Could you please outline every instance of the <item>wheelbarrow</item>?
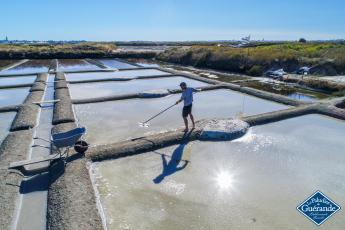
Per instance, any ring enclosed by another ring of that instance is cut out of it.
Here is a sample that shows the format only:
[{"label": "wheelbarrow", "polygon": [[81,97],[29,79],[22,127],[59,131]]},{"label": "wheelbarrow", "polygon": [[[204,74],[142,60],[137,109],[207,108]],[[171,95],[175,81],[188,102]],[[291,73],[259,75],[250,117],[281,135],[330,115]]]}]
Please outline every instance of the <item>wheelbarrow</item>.
[{"label": "wheelbarrow", "polygon": [[[39,137],[35,137],[34,139],[39,139],[51,144],[53,152],[56,151],[56,154],[53,154],[46,157],[35,158],[33,159],[15,162],[11,163],[8,168],[10,170],[16,170],[20,171],[23,175],[40,173],[46,171],[52,165],[56,162],[62,160],[66,161],[68,157],[69,151],[72,146],[77,153],[83,154],[87,151],[88,145],[85,141],[81,139],[86,132],[86,127],[79,127],[65,132],[58,133],[51,135],[51,140],[47,140]],[[48,167],[41,168],[33,170],[28,170],[24,167],[26,166],[43,162],[50,162]],[[39,146],[47,148],[46,146],[40,145],[34,145]]]}]

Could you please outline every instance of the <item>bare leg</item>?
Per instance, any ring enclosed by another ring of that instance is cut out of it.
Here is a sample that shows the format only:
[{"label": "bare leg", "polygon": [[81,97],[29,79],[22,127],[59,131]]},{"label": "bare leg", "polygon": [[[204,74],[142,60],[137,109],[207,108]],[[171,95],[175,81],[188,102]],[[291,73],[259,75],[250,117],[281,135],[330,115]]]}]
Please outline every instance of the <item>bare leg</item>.
[{"label": "bare leg", "polygon": [[187,132],[188,130],[188,122],[187,117],[183,117],[183,118],[185,125],[185,130],[183,131]]},{"label": "bare leg", "polygon": [[190,118],[192,122],[193,126],[193,128],[195,128],[195,124],[193,115],[191,114],[193,113],[188,114],[190,115]]}]

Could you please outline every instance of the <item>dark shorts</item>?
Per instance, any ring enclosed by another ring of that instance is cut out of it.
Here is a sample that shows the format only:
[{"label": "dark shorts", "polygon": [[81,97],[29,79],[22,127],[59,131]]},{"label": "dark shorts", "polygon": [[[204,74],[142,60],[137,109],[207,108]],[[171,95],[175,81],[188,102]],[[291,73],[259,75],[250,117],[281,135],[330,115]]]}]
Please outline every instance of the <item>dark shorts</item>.
[{"label": "dark shorts", "polygon": [[183,117],[187,117],[190,113],[191,115],[192,109],[192,103],[191,105],[185,106],[183,107],[182,114]]}]

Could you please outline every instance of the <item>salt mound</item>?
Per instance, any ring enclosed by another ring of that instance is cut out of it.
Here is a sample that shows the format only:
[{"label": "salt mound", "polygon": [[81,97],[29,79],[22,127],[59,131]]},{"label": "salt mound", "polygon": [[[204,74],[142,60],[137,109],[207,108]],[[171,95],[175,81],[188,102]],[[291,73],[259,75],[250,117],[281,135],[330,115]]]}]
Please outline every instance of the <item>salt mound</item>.
[{"label": "salt mound", "polygon": [[211,119],[213,120],[208,120],[201,124],[203,128],[200,136],[200,140],[207,141],[227,141],[235,139],[240,137],[244,135],[247,131],[249,127],[249,124],[241,120],[237,119]]},{"label": "salt mound", "polygon": [[170,94],[168,90],[164,89],[159,89],[157,90],[152,90],[144,91],[140,93],[139,92],[139,97],[144,98],[151,98],[162,97],[166,96]]}]

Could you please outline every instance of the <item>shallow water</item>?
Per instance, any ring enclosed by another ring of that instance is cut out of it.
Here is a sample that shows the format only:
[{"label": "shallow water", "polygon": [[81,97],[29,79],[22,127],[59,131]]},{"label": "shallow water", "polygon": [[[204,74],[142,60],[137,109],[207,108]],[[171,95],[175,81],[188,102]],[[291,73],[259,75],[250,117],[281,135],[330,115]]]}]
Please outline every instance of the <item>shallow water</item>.
[{"label": "shallow water", "polygon": [[292,93],[287,96],[289,97],[296,100],[305,101],[309,101],[311,102],[316,100],[318,99],[312,96],[297,92],[293,93]]},{"label": "shallow water", "polygon": [[0,72],[0,74],[24,74],[41,73],[48,72],[51,60],[30,60],[26,62],[13,68],[3,71]]},{"label": "shallow water", "polygon": [[[317,190],[320,190],[341,206],[345,206],[345,169],[342,164],[345,162],[344,147],[345,122],[315,115],[310,115],[261,126],[253,127],[247,135],[238,140],[230,142],[194,142],[184,146],[174,146],[135,156],[92,164],[92,175],[94,179],[109,229],[303,229],[316,229],[315,225],[297,211],[296,207]],[[345,213],[341,210],[321,225],[320,229],[345,229]],[[163,158],[161,154],[166,154],[167,165],[163,171]],[[185,167],[185,160],[191,161]]]},{"label": "shallow water", "polygon": [[[129,138],[135,138],[161,131],[178,128],[184,125],[181,115],[183,105],[181,103],[160,116],[151,121],[149,128],[140,128],[137,123],[144,121],[166,108],[174,104],[180,98],[180,94],[177,95],[171,95],[163,98],[147,99],[135,99],[116,101],[88,104],[74,105],[77,116],[81,125],[86,126],[88,130],[87,139],[91,144],[102,144],[111,143]],[[243,111],[245,115],[249,115],[272,111],[287,108],[287,106],[253,97],[229,90],[213,90],[194,94],[193,113],[196,120],[219,117],[219,118],[234,117],[237,113],[242,112],[243,101],[244,103]]]},{"label": "shallow water", "polygon": [[1,77],[0,80],[0,86],[9,85],[27,84],[33,83],[35,81],[36,77],[35,75],[31,75],[33,76],[16,77]]},{"label": "shallow water", "polygon": [[273,93],[287,96],[296,100],[305,101],[314,101],[328,98],[331,95],[310,90],[299,88],[294,86],[293,84],[287,83],[265,78],[264,79],[260,78],[254,78],[259,80],[257,81],[253,81],[245,82],[241,83],[241,85]]},{"label": "shallow water", "polygon": [[113,59],[98,59],[98,61],[99,61],[103,64],[111,68],[119,69],[132,68],[137,68],[137,66],[133,65]]},{"label": "shallow water", "polygon": [[0,145],[8,133],[9,129],[14,118],[16,114],[17,113],[11,112],[7,112],[5,113],[0,113]]},{"label": "shallow water", "polygon": [[17,105],[23,103],[23,102],[27,96],[30,88],[26,88],[20,88],[4,89],[0,89],[0,107],[11,105]]},{"label": "shallow water", "polygon": [[[129,94],[142,92],[147,90],[164,89],[178,89],[180,82],[186,82],[188,86],[195,87],[199,87],[209,85],[206,83],[183,77],[164,77],[166,78],[148,79],[142,79],[134,80],[123,82],[120,81],[116,82],[103,82],[83,84],[70,84],[69,87],[71,94],[72,99],[76,99],[91,98],[108,96]],[[92,95],[89,94],[92,90]]]},{"label": "shallow water", "polygon": [[157,64],[151,63],[144,63],[138,62],[140,63],[136,63],[143,67],[148,67],[152,68],[161,67]]},{"label": "shallow water", "polygon": [[75,81],[88,80],[114,78],[130,78],[128,79],[134,78],[140,76],[155,76],[159,75],[168,74],[169,73],[153,69],[146,69],[144,70],[130,70],[126,71],[110,72],[101,72],[95,73],[97,72],[84,73],[80,73],[66,74],[66,77],[67,81]]},{"label": "shallow water", "polygon": [[89,70],[99,70],[102,69],[97,66],[92,64],[82,59],[58,59],[58,71],[70,71]]}]

